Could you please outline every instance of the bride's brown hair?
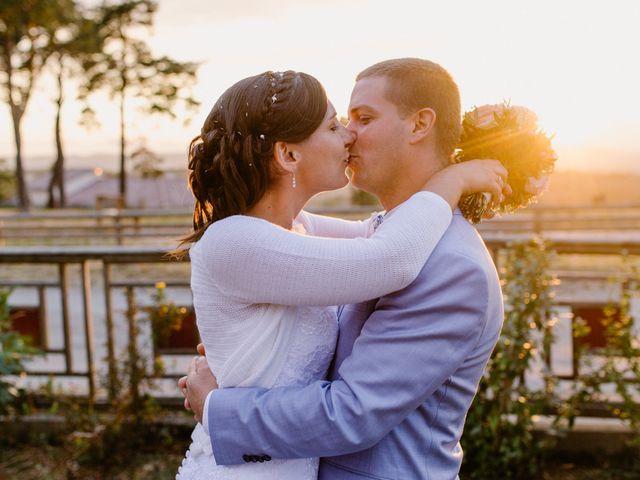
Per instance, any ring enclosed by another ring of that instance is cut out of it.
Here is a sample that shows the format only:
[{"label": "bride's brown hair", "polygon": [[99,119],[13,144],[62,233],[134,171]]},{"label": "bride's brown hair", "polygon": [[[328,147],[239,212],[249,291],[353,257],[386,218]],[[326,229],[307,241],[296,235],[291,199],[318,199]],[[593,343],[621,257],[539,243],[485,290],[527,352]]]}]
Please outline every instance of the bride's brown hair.
[{"label": "bride's brown hair", "polygon": [[195,198],[193,217],[193,232],[181,240],[180,247],[196,242],[211,223],[233,215],[243,214],[260,200],[276,175],[273,161],[275,141],[297,143],[307,139],[318,127],[324,118],[327,108],[327,98],[324,89],[318,80],[308,74],[291,71],[279,72],[267,72],[244,79],[231,86],[217,101],[206,119],[199,135],[191,141],[189,149],[189,186]]}]

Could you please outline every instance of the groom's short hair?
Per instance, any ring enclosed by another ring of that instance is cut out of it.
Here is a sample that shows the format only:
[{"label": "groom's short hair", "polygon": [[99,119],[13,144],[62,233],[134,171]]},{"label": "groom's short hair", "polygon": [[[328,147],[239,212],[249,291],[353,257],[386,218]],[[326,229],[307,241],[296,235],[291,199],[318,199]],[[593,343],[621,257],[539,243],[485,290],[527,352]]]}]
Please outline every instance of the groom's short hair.
[{"label": "groom's short hair", "polygon": [[436,114],[436,141],[441,154],[449,160],[459,140],[461,129],[461,117],[460,96],[457,84],[446,70],[435,62],[418,58],[402,58],[388,60],[374,64],[359,73],[356,80],[360,80],[368,77],[386,77],[388,81],[386,94],[388,100],[395,104],[402,116],[409,115],[423,108],[432,108]]}]

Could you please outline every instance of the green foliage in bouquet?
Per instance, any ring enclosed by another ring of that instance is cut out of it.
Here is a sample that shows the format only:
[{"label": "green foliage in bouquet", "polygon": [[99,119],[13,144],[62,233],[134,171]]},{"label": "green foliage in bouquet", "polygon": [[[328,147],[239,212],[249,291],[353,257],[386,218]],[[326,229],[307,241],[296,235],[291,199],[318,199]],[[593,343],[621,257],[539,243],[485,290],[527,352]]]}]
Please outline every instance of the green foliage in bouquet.
[{"label": "green foliage in bouquet", "polygon": [[[499,214],[512,212],[533,202],[542,191],[547,177],[553,170],[557,156],[552,147],[551,138],[538,127],[535,113],[523,107],[513,106],[505,103],[501,105],[486,105],[465,113],[463,118],[461,138],[454,157],[454,163],[475,159],[495,159],[501,161],[509,173],[508,182],[513,192],[494,211]],[[479,222],[487,206],[487,199],[483,194],[478,193],[463,198],[460,204],[461,211],[466,218],[475,223]]]}]

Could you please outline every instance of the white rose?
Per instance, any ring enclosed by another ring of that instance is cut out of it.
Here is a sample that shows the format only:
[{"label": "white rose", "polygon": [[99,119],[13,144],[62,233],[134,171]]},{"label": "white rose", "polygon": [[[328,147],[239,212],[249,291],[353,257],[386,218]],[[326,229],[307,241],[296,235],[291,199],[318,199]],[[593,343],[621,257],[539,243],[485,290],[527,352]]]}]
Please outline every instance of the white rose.
[{"label": "white rose", "polygon": [[537,129],[537,115],[531,110],[525,107],[519,106],[507,106],[504,104],[488,104],[475,108],[472,112],[474,125],[480,128],[491,128],[496,126],[495,119],[495,114],[501,115],[507,109],[516,114],[517,123],[519,128],[524,129]]},{"label": "white rose", "polygon": [[526,192],[532,194],[536,196],[540,195],[545,189],[547,185],[549,179],[549,175],[543,175],[538,178],[534,177],[529,177],[524,187]]}]

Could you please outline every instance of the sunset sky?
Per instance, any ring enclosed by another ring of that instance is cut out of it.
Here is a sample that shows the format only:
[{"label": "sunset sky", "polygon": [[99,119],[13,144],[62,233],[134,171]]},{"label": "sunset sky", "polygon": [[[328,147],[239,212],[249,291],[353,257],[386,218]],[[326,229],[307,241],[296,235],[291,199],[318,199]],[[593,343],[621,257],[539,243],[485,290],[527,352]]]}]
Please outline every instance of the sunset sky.
[{"label": "sunset sky", "polygon": [[[188,127],[161,117],[144,117],[133,109],[129,112],[130,136],[136,144],[144,138],[148,147],[160,154],[183,152],[218,96],[236,80],[269,69],[275,70],[292,69],[308,72],[321,79],[339,114],[345,114],[355,75],[365,67],[383,59],[408,56],[424,57],[438,62],[451,72],[461,88],[463,108],[510,99],[513,104],[526,105],[538,113],[542,127],[555,134],[555,144],[559,150],[581,147],[608,149],[640,153],[640,27],[640,2],[634,0],[590,1],[555,0],[517,1],[477,1],[251,0],[161,0],[150,42],[156,54],[167,54],[179,60],[202,62],[195,94],[203,104]],[[79,105],[69,100],[64,113],[64,140],[69,156],[103,153],[117,155],[117,107],[104,96],[95,97],[101,129],[87,131],[78,126]],[[23,127],[26,167],[30,169],[29,157],[54,154],[52,84],[43,78],[31,103]],[[8,109],[4,105],[0,117],[0,155],[13,165],[13,139]],[[562,158],[557,167],[575,167]],[[74,85],[69,84],[69,98],[74,96]]]}]

